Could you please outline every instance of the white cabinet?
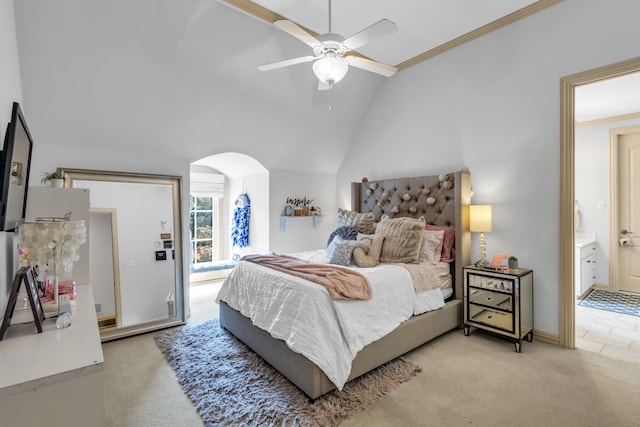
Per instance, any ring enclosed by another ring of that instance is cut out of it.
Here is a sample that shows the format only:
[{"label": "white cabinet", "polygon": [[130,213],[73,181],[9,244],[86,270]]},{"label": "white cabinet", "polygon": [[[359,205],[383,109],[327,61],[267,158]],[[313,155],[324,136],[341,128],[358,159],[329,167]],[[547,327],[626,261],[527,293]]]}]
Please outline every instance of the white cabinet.
[{"label": "white cabinet", "polygon": [[596,242],[592,242],[587,244],[576,245],[575,260],[575,285],[576,296],[581,296],[595,284],[596,274]]},{"label": "white cabinet", "polygon": [[91,285],[78,285],[76,298],[71,307],[73,322],[69,328],[56,329],[55,319],[48,319],[43,322],[43,333],[35,333],[34,323],[10,325],[0,345],[0,425],[18,427],[47,426],[79,426],[100,427],[104,425],[103,393],[103,366],[104,360],[96,316]]}]

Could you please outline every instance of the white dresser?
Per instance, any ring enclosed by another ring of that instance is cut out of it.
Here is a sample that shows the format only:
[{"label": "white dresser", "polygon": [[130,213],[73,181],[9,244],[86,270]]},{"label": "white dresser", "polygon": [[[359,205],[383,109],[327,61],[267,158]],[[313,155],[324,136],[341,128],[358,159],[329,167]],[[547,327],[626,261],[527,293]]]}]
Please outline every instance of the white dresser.
[{"label": "white dresser", "polygon": [[52,426],[102,426],[104,422],[103,395],[103,355],[99,331],[96,318],[93,295],[90,285],[78,285],[76,298],[72,303],[73,324],[65,329],[56,329],[54,318],[44,321],[42,334],[35,333],[34,323],[14,325],[9,327],[0,345],[0,424],[13,427]]}]

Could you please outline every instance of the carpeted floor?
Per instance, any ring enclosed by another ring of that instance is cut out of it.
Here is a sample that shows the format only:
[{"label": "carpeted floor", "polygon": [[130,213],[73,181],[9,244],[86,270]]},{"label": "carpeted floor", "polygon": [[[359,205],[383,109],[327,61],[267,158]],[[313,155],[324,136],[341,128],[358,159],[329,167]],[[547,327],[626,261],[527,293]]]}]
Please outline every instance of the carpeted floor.
[{"label": "carpeted floor", "polygon": [[593,289],[579,304],[579,305],[596,309],[636,316],[640,317],[640,295],[622,292],[606,291],[607,290]]},{"label": "carpeted floor", "polygon": [[238,340],[220,326],[217,319],[161,332],[155,335],[155,341],[175,372],[178,381],[207,426],[227,425],[322,426],[335,426],[362,410],[404,382],[408,381],[420,371],[419,367],[403,359],[397,359],[347,384],[341,392],[334,391],[312,402],[296,387]]}]

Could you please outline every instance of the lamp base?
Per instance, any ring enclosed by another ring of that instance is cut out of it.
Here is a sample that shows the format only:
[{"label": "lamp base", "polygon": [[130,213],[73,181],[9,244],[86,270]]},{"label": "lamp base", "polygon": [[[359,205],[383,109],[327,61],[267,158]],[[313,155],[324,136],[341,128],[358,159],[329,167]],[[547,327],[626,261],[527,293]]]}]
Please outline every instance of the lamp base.
[{"label": "lamp base", "polygon": [[59,302],[53,301],[49,301],[47,302],[43,302],[42,305],[43,311],[46,319],[52,318],[58,316],[60,312],[60,307]]},{"label": "lamp base", "polygon": [[481,233],[479,237],[480,249],[480,258],[477,262],[476,260],[475,266],[479,268],[484,268],[488,266],[489,264],[486,257],[486,242],[485,238],[484,233]]}]

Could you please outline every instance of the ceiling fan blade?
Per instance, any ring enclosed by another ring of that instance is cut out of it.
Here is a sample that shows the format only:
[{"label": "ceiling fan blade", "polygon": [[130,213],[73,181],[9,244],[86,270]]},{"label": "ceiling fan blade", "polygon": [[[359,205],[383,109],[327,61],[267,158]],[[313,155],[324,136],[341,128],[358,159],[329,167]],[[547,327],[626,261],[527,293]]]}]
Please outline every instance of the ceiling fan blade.
[{"label": "ceiling fan blade", "polygon": [[348,55],[346,58],[350,65],[368,71],[379,74],[384,76],[389,77],[393,75],[398,71],[397,67],[392,66],[378,62],[365,58],[358,56]]},{"label": "ceiling fan blade", "polygon": [[387,19],[382,19],[357,33],[343,41],[343,43],[349,50],[354,50],[370,42],[375,39],[388,35],[396,31],[397,27],[395,23]]},{"label": "ceiling fan blade", "polygon": [[278,20],[273,23],[273,25],[282,30],[295,37],[311,47],[315,47],[321,45],[321,42],[297,24],[291,21],[287,20]]},{"label": "ceiling fan blade", "polygon": [[276,62],[267,64],[264,64],[257,67],[259,71],[267,71],[288,66],[313,61],[317,57],[310,55],[308,56],[300,57]]}]

